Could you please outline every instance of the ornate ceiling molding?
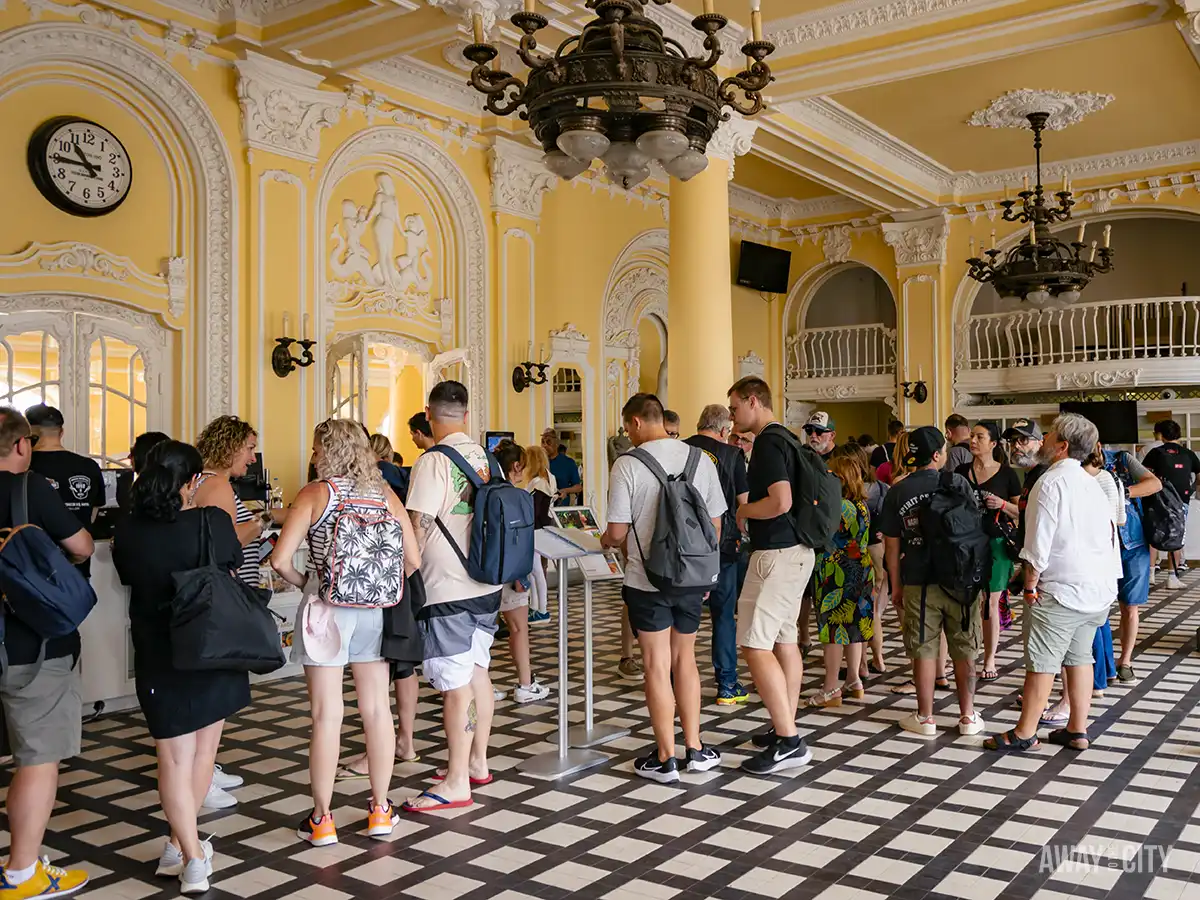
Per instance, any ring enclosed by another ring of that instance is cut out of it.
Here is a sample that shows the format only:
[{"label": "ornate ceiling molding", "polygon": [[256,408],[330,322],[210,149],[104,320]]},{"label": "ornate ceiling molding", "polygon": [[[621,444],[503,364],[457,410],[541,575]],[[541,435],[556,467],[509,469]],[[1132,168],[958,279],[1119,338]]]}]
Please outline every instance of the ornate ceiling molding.
[{"label": "ornate ceiling molding", "polygon": [[400,56],[373,63],[363,67],[359,70],[362,75],[394,89],[406,92],[465,114],[478,116],[483,108],[483,96],[468,85],[465,79],[459,78],[445,70],[412,58]]},{"label": "ornate ceiling molding", "polygon": [[851,228],[847,225],[841,225],[832,227],[823,231],[822,249],[827,262],[831,264],[840,264],[848,261],[851,248]]},{"label": "ornate ceiling molding", "polygon": [[537,222],[540,218],[544,193],[555,188],[558,178],[548,171],[540,158],[542,153],[523,144],[499,137],[488,152],[492,191],[492,211],[498,214],[507,213]]},{"label": "ornate ceiling molding", "polygon": [[463,18],[469,27],[472,22],[472,17],[476,12],[482,17],[485,34],[490,35],[498,22],[508,18],[521,7],[521,0],[426,0],[429,6],[441,9],[449,16]]},{"label": "ornate ceiling molding", "polygon": [[238,21],[261,26],[297,16],[326,5],[325,0],[159,0],[165,5],[212,24],[223,24]]},{"label": "ornate ceiling molding", "polygon": [[243,135],[247,146],[316,164],[320,147],[320,131],[337,123],[347,102],[345,93],[319,90],[318,85],[325,79],[321,75],[253,53],[248,53],[246,58],[235,62],[238,72],[237,92],[242,114]]},{"label": "ornate ceiling molding", "polygon": [[1011,91],[992,101],[986,108],[974,112],[966,123],[976,127],[1029,129],[1027,116],[1032,113],[1045,112],[1050,116],[1046,124],[1046,130],[1056,131],[1077,124],[1087,116],[1102,110],[1115,99],[1113,95],[1090,92],[1069,92],[1026,88]]},{"label": "ornate ceiling molding", "polygon": [[1176,25],[1196,59],[1197,63],[1200,63],[1200,0],[1177,0],[1178,5],[1184,10],[1184,17],[1176,20]]},{"label": "ornate ceiling molding", "polygon": [[710,140],[707,147],[707,155],[712,158],[728,161],[728,179],[733,178],[736,157],[750,152],[754,135],[758,127],[758,121],[734,114],[727,120],[722,122]]},{"label": "ornate ceiling molding", "polygon": [[950,214],[944,209],[918,211],[901,216],[897,213],[898,221],[880,224],[884,240],[894,250],[897,266],[901,268],[910,266],[941,265],[945,263],[947,238],[949,233]]},{"label": "ornate ceiling molding", "polygon": [[794,52],[802,52],[913,28],[940,20],[1012,4],[1019,0],[851,0],[840,4],[773,22],[766,36],[786,55],[789,48]]}]

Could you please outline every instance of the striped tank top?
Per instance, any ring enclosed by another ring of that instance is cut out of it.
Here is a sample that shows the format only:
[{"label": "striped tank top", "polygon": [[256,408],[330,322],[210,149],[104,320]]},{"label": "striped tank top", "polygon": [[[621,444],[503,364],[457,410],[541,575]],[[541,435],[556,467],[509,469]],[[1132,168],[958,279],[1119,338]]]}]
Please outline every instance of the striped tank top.
[{"label": "striped tank top", "polygon": [[[242,547],[243,561],[236,573],[239,579],[254,587],[259,587],[261,580],[259,557],[261,549],[262,539],[258,538]],[[234,497],[236,515],[235,524],[241,525],[254,519],[256,514],[244,505],[235,492]],[[203,472],[198,480],[197,488],[210,478],[217,477],[216,473]]]},{"label": "striped tank top", "polygon": [[333,514],[337,506],[339,497],[345,498],[352,503],[354,499],[360,499],[384,502],[384,494],[380,491],[355,492],[353,483],[349,479],[341,477],[333,477],[325,480],[335,486],[337,494],[330,490],[325,509],[317,521],[310,528],[307,536],[309,551],[308,556],[307,573],[311,575],[327,571],[327,562],[332,543],[333,528],[335,524]]}]

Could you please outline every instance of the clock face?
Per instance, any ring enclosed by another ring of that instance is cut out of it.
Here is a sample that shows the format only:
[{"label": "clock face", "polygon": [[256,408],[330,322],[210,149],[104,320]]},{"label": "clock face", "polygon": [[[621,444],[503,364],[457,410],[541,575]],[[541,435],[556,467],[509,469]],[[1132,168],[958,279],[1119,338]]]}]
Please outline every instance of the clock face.
[{"label": "clock face", "polygon": [[74,117],[60,117],[44,123],[35,133],[29,144],[29,165],[35,184],[47,199],[64,211],[83,216],[97,216],[111,212],[121,204],[129,193],[132,181],[132,165],[128,154],[121,142],[108,130],[92,122]]}]

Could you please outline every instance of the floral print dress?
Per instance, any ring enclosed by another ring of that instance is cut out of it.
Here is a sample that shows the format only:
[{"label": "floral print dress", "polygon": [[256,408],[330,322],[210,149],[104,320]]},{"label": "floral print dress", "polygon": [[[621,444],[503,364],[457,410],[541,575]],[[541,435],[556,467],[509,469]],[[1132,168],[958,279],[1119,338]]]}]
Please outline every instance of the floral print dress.
[{"label": "floral print dress", "polygon": [[873,598],[875,578],[874,571],[867,549],[870,535],[870,516],[865,502],[842,499],[842,522],[833,540],[833,549],[819,554],[816,565],[816,587],[818,639],[823,644],[847,644],[867,642],[873,637]]}]

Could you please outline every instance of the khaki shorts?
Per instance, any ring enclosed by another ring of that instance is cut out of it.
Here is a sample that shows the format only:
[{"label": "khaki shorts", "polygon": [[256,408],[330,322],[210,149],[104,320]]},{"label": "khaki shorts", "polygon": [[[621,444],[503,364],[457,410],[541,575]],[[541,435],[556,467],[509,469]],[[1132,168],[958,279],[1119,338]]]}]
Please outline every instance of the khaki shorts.
[{"label": "khaki shorts", "polygon": [[14,665],[0,677],[0,705],[3,711],[14,763],[19,768],[59,762],[78,755],[81,748],[82,704],[78,676],[72,655],[44,661],[34,677],[29,681],[34,666]]},{"label": "khaki shorts", "polygon": [[745,580],[737,607],[737,642],[740,647],[758,650],[773,650],[776,644],[795,644],[799,641],[797,624],[803,592],[812,575],[815,563],[815,553],[810,547],[797,546],[789,548],[755,551],[751,555]]},{"label": "khaki shorts", "polygon": [[[971,604],[966,627],[963,627],[963,606],[937,585],[925,586],[905,586],[903,595],[904,619],[902,633],[905,649],[909,658],[915,660],[936,659],[939,653],[940,635],[945,632],[949,658],[954,661],[974,660],[979,654],[982,642],[981,607],[979,601]],[[921,599],[925,591],[925,607],[923,640],[921,630]]]},{"label": "khaki shorts", "polygon": [[1043,590],[1037,603],[1024,605],[1022,626],[1025,649],[1025,667],[1028,672],[1043,674],[1059,672],[1063,666],[1093,666],[1093,641],[1096,631],[1107,619],[1108,609],[1093,613],[1080,612],[1063,606]]}]

